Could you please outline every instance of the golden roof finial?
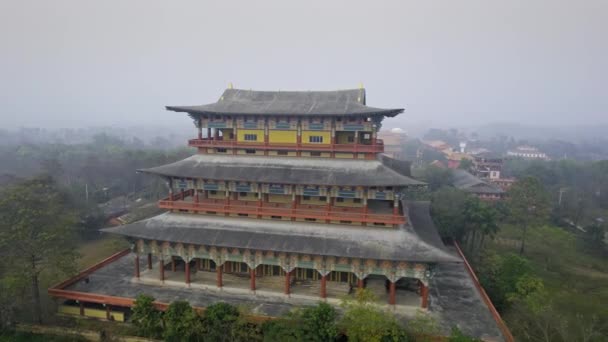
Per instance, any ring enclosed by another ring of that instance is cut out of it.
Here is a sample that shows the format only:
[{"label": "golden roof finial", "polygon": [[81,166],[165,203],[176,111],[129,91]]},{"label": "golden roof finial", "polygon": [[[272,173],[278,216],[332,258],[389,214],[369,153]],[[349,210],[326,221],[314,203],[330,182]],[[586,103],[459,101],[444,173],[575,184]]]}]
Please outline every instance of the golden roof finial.
[{"label": "golden roof finial", "polygon": [[364,89],[364,86],[362,82],[360,82],[359,85],[359,89]]},{"label": "golden roof finial", "polygon": [[233,89],[233,85],[231,81],[228,86],[228,89]]}]

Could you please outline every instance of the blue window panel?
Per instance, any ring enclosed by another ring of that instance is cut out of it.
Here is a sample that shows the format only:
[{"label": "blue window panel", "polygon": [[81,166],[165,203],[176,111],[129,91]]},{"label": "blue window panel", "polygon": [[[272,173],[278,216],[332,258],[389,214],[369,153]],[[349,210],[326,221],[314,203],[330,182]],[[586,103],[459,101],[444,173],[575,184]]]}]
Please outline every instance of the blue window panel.
[{"label": "blue window panel", "polygon": [[236,187],[236,191],[239,192],[250,192],[251,190],[251,186],[249,185],[237,185]]},{"label": "blue window panel", "polygon": [[258,126],[257,122],[244,122],[243,125],[244,128],[253,129],[257,128]]},{"label": "blue window panel", "polygon": [[220,187],[216,184],[204,184],[203,189],[206,190],[218,190],[219,188]]},{"label": "blue window panel", "polygon": [[177,185],[177,187],[181,189],[185,189],[187,188],[187,184],[186,180],[178,180]]},{"label": "blue window panel", "polygon": [[344,191],[338,191],[338,197],[348,198],[352,198],[356,197],[356,191],[348,191],[342,190]]},{"label": "blue window panel", "polygon": [[323,130],[324,128],[324,124],[322,123],[309,123],[309,129],[314,130]]},{"label": "blue window panel", "polygon": [[208,125],[209,128],[226,128],[226,123],[224,122],[209,122]]},{"label": "blue window panel", "polygon": [[303,195],[308,196],[319,196],[320,192],[318,189],[304,189],[303,191]]},{"label": "blue window panel", "polygon": [[270,188],[269,191],[270,194],[283,194],[285,193],[284,189],[280,189]]},{"label": "blue window panel", "polygon": [[386,193],[382,192],[376,192],[375,195],[375,199],[386,199]]},{"label": "blue window panel", "polygon": [[278,129],[289,129],[291,128],[291,124],[287,122],[277,122],[275,126]]},{"label": "blue window panel", "polygon": [[359,124],[344,124],[343,126],[343,130],[348,131],[362,131],[364,128],[364,126]]}]

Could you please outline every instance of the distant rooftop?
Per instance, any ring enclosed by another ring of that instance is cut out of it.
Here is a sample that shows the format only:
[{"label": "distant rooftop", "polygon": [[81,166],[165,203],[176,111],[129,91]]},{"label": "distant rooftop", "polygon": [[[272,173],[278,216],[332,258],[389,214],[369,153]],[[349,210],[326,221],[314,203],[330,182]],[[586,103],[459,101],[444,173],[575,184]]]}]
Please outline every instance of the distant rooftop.
[{"label": "distant rooftop", "polygon": [[363,116],[372,116],[377,115],[393,117],[403,112],[403,109],[385,109],[366,106],[366,95],[365,88],[356,89],[329,91],[259,91],[239,89],[226,89],[218,101],[214,103],[194,106],[166,106],[167,110],[178,112],[186,112],[192,114],[231,114],[254,115],[273,115],[294,116],[307,115],[342,116],[346,115]]},{"label": "distant rooftop", "polygon": [[452,173],[453,175],[453,186],[464,191],[475,193],[482,193],[501,194],[505,191],[497,187],[484,181],[464,170],[460,169],[454,169]]}]

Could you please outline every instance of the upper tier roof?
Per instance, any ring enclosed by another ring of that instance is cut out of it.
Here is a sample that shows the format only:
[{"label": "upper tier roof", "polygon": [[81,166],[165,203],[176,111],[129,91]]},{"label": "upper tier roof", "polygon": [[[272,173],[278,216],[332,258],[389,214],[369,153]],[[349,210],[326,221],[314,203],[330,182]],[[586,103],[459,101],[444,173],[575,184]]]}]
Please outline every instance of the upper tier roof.
[{"label": "upper tier roof", "polygon": [[459,259],[447,252],[429,215],[429,202],[413,202],[405,204],[410,217],[409,224],[398,228],[360,227],[344,225],[301,222],[291,222],[201,215],[181,213],[167,213],[141,221],[117,227],[101,229],[105,232],[118,234],[140,239],[234,248],[240,248],[330,256],[433,263],[440,262],[459,262]]},{"label": "upper tier roof", "polygon": [[317,158],[308,158],[248,156],[206,154],[198,154],[174,163],[137,171],[156,175],[189,178],[198,178],[214,180],[243,181],[266,183],[317,185],[358,186],[394,186],[421,185],[425,184],[409,177],[409,163],[401,162],[385,156],[380,156],[375,160]]},{"label": "upper tier roof", "polygon": [[403,109],[385,109],[365,106],[365,89],[357,89],[330,91],[259,91],[236,89],[226,89],[218,101],[210,104],[195,106],[166,106],[168,110],[179,112],[187,112],[191,114],[233,114],[256,115],[288,115],[292,116],[307,115],[325,115],[329,116],[362,115],[366,116],[377,115],[392,117],[403,112]]}]

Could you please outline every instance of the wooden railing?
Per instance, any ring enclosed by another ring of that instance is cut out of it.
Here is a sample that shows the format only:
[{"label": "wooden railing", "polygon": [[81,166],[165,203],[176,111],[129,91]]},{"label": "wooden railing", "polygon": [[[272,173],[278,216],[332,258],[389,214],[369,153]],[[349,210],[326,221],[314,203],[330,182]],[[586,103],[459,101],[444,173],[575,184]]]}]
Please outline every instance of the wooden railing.
[{"label": "wooden railing", "polygon": [[376,140],[376,144],[305,144],[301,143],[287,144],[282,144],[258,142],[247,142],[231,140],[215,139],[204,138],[202,139],[192,139],[188,141],[190,147],[209,147],[230,148],[234,148],[272,150],[312,151],[331,152],[369,153],[380,153],[384,152],[384,148],[383,141],[379,139]]},{"label": "wooden railing", "polygon": [[467,271],[471,277],[476,288],[480,294],[483,300],[489,309],[493,317],[507,342],[515,342],[514,338],[498,312],[484,289],[481,285],[473,269],[468,262],[458,243],[454,241],[454,245],[458,253],[463,260]]},{"label": "wooden railing", "polygon": [[199,202],[173,201],[166,199],[159,201],[159,207],[164,209],[177,210],[200,211],[206,211],[220,213],[244,214],[256,216],[276,216],[294,218],[334,221],[342,221],[372,223],[380,223],[392,225],[404,224],[406,221],[404,215],[381,214],[367,213],[359,211],[352,211],[312,209],[261,206],[256,202],[250,202],[252,205],[244,205],[241,200],[235,204],[231,201],[224,201],[224,203],[210,202]]}]

